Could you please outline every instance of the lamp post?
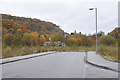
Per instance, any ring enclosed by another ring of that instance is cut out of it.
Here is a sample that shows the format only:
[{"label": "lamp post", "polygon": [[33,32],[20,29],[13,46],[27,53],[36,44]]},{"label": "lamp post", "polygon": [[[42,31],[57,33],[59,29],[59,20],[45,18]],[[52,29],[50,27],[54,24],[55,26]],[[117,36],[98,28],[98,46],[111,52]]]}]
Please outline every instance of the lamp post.
[{"label": "lamp post", "polygon": [[96,21],[95,19],[96,27],[96,55],[97,53],[97,45],[98,47],[97,42],[97,8],[91,8],[88,10],[95,10],[95,17]]}]

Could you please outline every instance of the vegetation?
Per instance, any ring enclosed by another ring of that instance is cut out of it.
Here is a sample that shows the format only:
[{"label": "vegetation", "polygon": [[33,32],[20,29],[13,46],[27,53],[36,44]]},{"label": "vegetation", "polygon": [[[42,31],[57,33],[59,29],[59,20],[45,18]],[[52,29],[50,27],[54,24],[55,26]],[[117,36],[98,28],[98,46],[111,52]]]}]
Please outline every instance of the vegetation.
[{"label": "vegetation", "polygon": [[18,17],[4,14],[2,14],[2,21],[4,29],[2,29],[6,32],[9,28],[12,28],[10,29],[13,30],[13,29],[13,28],[10,27],[12,27],[14,27],[14,28],[14,31],[12,32],[16,32],[17,30],[15,29],[19,28],[24,32],[30,32],[28,31],[36,32],[40,35],[44,35],[49,34],[49,35],[57,32],[64,34],[64,31],[61,29],[60,29],[58,25],[51,23],[53,22],[48,22],[44,21],[34,18],[34,19],[22,17]]},{"label": "vegetation", "polygon": [[99,38],[101,44],[106,45],[115,45],[116,43],[116,41],[114,37],[107,35],[105,36],[103,36]]},{"label": "vegetation", "polygon": [[[2,23],[3,21],[2,29],[1,27],[3,33],[2,38],[2,46],[3,48],[2,53],[2,57],[0,58],[5,58],[14,56],[18,56],[30,54],[42,52],[51,51],[67,51],[65,52],[73,51],[77,52],[86,51],[95,51],[95,43],[96,39],[95,35],[97,34],[89,35],[85,35],[80,32],[80,33],[72,33],[70,34],[66,33],[62,30],[56,25],[50,22],[40,21],[42,20],[37,19],[33,19],[29,18],[19,17],[8,15],[3,14],[3,18]],[[118,55],[118,46],[120,46],[120,39],[118,34],[120,34],[120,27],[116,28],[111,32],[106,35],[102,31],[98,32],[98,50],[99,54],[103,56],[105,58],[114,61],[118,61],[119,58]]]}]

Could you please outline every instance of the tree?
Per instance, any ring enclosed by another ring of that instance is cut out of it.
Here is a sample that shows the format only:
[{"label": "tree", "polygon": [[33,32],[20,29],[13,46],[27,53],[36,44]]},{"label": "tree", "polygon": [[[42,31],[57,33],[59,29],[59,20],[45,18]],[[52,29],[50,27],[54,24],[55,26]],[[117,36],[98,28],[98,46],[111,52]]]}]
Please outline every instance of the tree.
[{"label": "tree", "polygon": [[95,40],[91,37],[87,37],[88,45],[89,46],[91,46],[95,44]]},{"label": "tree", "polygon": [[46,34],[46,41],[49,41],[49,36],[50,35]]},{"label": "tree", "polygon": [[43,36],[45,35],[41,35],[39,39],[39,45],[42,46],[43,46],[44,42],[45,44],[46,38]]},{"label": "tree", "polygon": [[72,46],[74,45],[75,47],[77,45],[78,41],[75,37],[70,37],[67,41],[67,45]]},{"label": "tree", "polygon": [[30,33],[24,33],[23,36],[23,40],[22,38],[24,45],[26,45],[30,46],[31,45],[31,41],[29,40],[31,40],[31,36]]},{"label": "tree", "polygon": [[[98,38],[105,35],[106,34],[102,31],[99,31],[97,34],[97,36]],[[92,34],[94,35],[88,35],[91,37],[95,40],[96,40],[96,33]]]},{"label": "tree", "polygon": [[87,36],[84,36],[82,40],[82,45],[85,46],[89,46],[89,42],[87,38]]},{"label": "tree", "polygon": [[39,36],[37,32],[32,32],[30,33],[31,37],[30,41],[32,44],[33,45],[37,45],[38,44],[38,40]]},{"label": "tree", "polygon": [[59,33],[54,33],[56,34],[52,34],[50,37],[52,42],[60,41],[64,41],[64,36],[63,35]]},{"label": "tree", "polygon": [[99,38],[101,44],[106,45],[115,45],[116,41],[114,37],[107,35],[105,36],[103,36]]},{"label": "tree", "polygon": [[76,38],[77,42],[78,47],[79,46],[82,45],[82,38]]},{"label": "tree", "polygon": [[10,46],[13,42],[13,34],[9,33],[9,34],[4,35],[3,40],[4,41],[6,45]]},{"label": "tree", "polygon": [[16,34],[13,34],[13,44],[16,46],[22,44],[22,35],[18,33],[14,33]]},{"label": "tree", "polygon": [[13,27],[15,25],[16,25],[14,21],[11,19],[3,19],[2,22],[2,26],[5,28],[9,29]]},{"label": "tree", "polygon": [[2,33],[3,35],[8,33],[8,29],[3,27],[2,28]]},{"label": "tree", "polygon": [[109,35],[110,35],[117,39],[118,38],[120,37],[120,27],[116,27],[113,31],[108,34]]},{"label": "tree", "polygon": [[82,40],[85,35],[81,34],[73,34],[75,35],[70,35],[66,42],[66,44],[72,46],[72,45],[77,46],[83,45],[82,44]]},{"label": "tree", "polygon": [[98,37],[98,38],[105,35],[106,34],[102,31],[99,31],[97,35]]}]

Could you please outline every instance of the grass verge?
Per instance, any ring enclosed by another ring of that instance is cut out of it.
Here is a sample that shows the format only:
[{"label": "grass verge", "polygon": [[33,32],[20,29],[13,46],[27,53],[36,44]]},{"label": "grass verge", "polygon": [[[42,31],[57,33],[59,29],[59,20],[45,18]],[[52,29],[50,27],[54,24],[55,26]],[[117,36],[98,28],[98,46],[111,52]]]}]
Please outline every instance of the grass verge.
[{"label": "grass verge", "polygon": [[[25,55],[38,53],[43,52],[53,51],[66,52],[82,52],[91,51],[95,51],[96,47],[94,46],[84,47],[86,46],[73,46],[59,47],[48,47],[34,46],[15,46],[17,47],[13,46],[15,47],[9,46],[3,46],[2,51],[2,57],[0,57],[1,58],[5,58],[17,56],[21,56]],[[98,47],[98,51],[100,55],[104,57],[104,58],[109,60],[112,61],[116,62],[120,62],[120,60],[118,60],[118,47],[116,46],[109,46],[99,45]]]}]

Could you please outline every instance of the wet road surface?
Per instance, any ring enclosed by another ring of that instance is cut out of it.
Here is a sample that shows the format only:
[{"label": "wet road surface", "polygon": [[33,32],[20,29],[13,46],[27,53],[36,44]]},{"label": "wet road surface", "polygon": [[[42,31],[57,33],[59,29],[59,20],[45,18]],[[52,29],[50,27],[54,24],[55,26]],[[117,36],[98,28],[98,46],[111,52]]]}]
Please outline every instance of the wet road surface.
[{"label": "wet road surface", "polygon": [[85,63],[84,59],[85,55],[86,57],[85,52],[57,52],[57,53],[46,55],[24,60],[14,62],[5,64],[2,65],[2,77],[5,78],[118,78],[118,72],[113,71],[99,68]]}]

